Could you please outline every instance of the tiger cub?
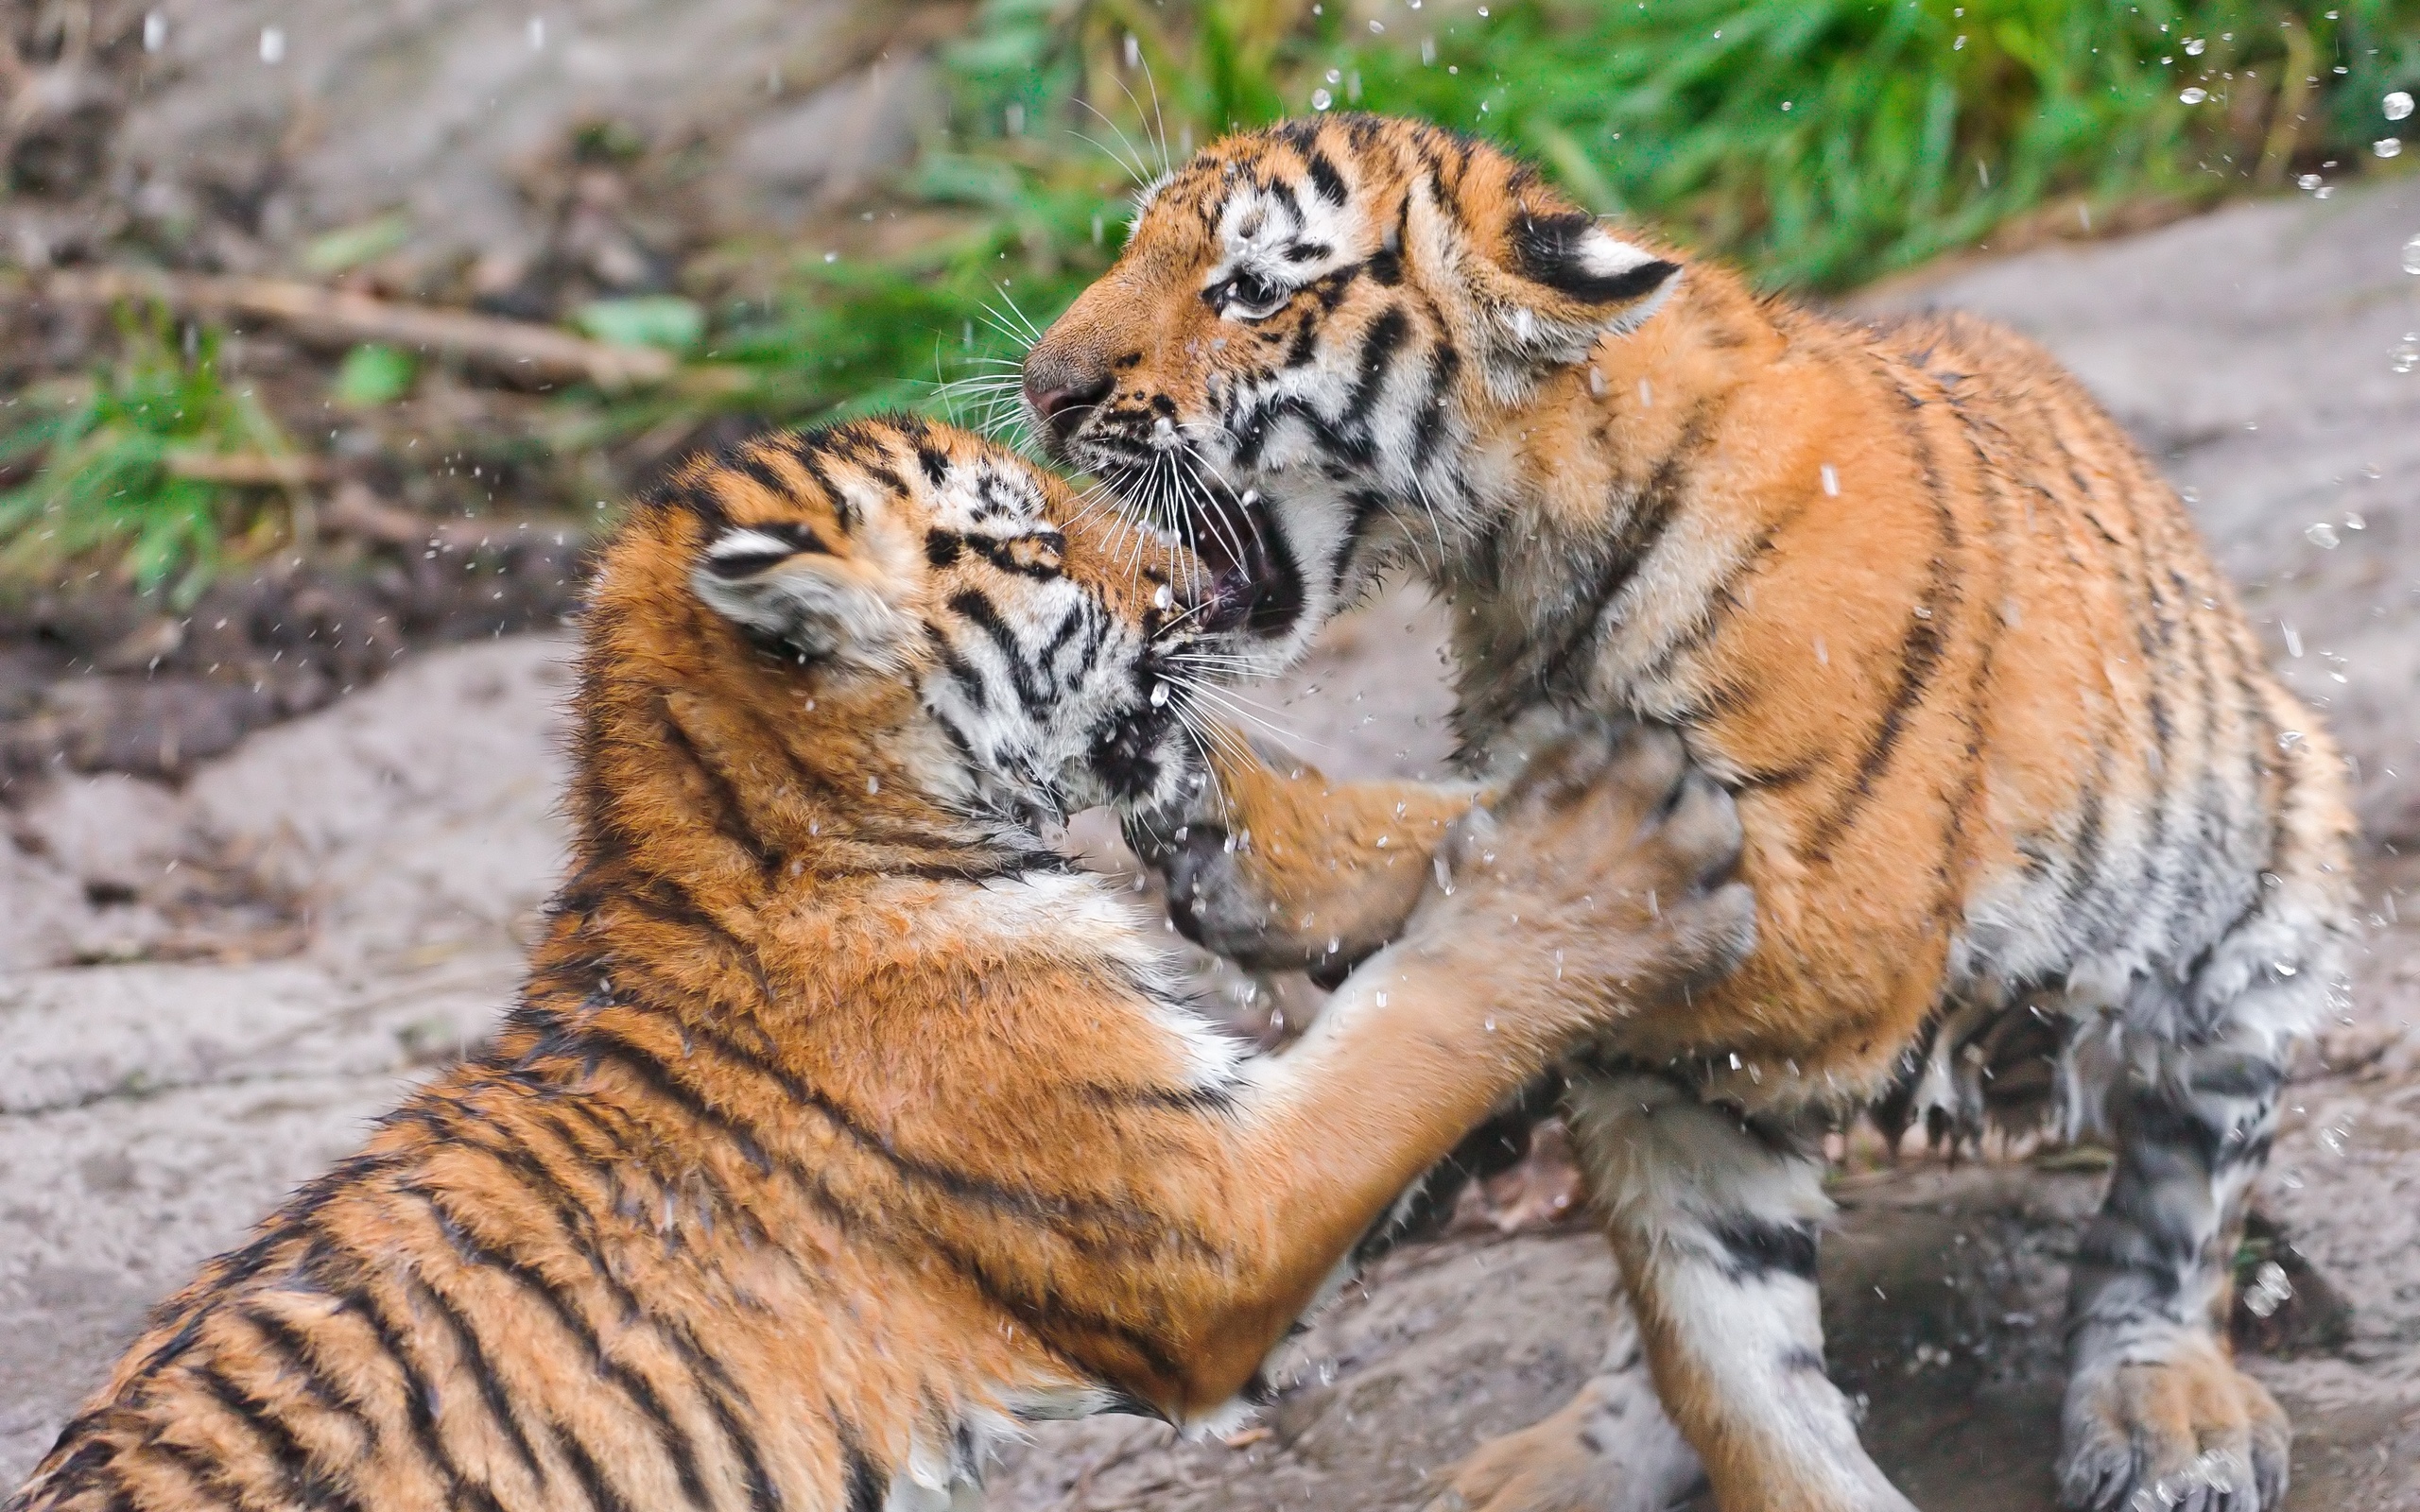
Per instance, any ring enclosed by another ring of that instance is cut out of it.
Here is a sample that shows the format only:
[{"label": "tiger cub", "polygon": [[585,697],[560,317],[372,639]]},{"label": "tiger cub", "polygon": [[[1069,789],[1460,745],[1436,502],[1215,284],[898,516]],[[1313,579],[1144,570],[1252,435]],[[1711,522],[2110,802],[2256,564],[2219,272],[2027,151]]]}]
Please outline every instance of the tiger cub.
[{"label": "tiger cub", "polygon": [[[1757,296],[1723,268],[1606,227],[1492,146],[1411,122],[1323,117],[1227,138],[1148,189],[1116,265],[1041,337],[1023,366],[1031,417],[1052,451],[1259,584],[1243,627],[1273,667],[1387,570],[1423,576],[1450,606],[1463,759],[1482,769],[1527,713],[1622,711],[1677,728],[1693,756],[1738,795],[1761,944],[1741,971],[1684,1005],[1624,1019],[1573,1086],[1570,1108],[1661,1396],[1728,1510],[1901,1507],[1825,1375],[1812,1280],[1825,1209],[1814,1135],[1876,1099],[1894,1130],[1918,1117],[1958,1138],[2000,1091],[2056,1084],[2065,1115],[2105,1121],[2118,1151],[2073,1272],[2061,1482],[2067,1505],[2275,1505],[2287,1480],[2288,1425],[2223,1341],[2230,1260],[2249,1187],[2268,1153],[2289,1045],[2340,983],[2350,918],[2341,759],[2272,675],[2171,489],[2055,362],[2007,331],[1968,318],[1860,323]],[[1390,937],[1422,886],[1423,849],[1461,799],[1229,762],[1216,807],[1169,857],[1182,915],[1201,939],[1246,961],[1347,962]],[[1590,1401],[1466,1463],[1461,1496],[1489,1510],[1660,1505],[1672,1487],[1591,1452]]]},{"label": "tiger cub", "polygon": [[[1035,822],[1076,803],[1164,804],[1197,773],[1187,669],[1228,614],[1219,585],[1100,524],[1079,533],[1061,485],[978,439],[908,420],[765,438],[681,471],[605,547],[585,622],[572,807],[577,849],[521,997],[484,1052],[412,1093],[370,1139],[165,1304],[9,1509],[338,1511],[937,1508],[969,1505],[989,1445],[1025,1419],[1121,1410],[1211,1427],[1256,1394],[1263,1357],[1402,1186],[1589,1025],[1730,966],[1752,930],[1729,801],[1659,736],[1572,736],[1444,864],[1454,880],[1352,984],[1336,1025],[1281,1058],[1246,1059],[1194,1011],[1154,936],[1107,885],[1044,850]],[[1535,929],[1508,951],[1501,914]]]}]

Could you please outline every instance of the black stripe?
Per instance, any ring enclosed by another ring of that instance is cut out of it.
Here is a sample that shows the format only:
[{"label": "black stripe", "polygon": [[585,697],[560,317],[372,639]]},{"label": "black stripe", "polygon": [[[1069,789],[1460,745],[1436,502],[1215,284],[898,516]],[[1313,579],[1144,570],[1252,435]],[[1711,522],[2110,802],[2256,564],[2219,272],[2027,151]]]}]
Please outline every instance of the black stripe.
[{"label": "black stripe", "polygon": [[1349,197],[1346,183],[1334,163],[1322,150],[1315,147],[1307,154],[1307,173],[1318,195],[1331,204],[1340,208],[1347,204]]},{"label": "black stripe", "polygon": [[[742,1417],[746,1399],[720,1362],[702,1348],[683,1319],[658,1312],[620,1280],[608,1260],[592,1213],[573,1201],[569,1193],[526,1145],[495,1146],[470,1130],[439,1123],[431,1130],[459,1146],[474,1149],[493,1159],[524,1186],[539,1205],[549,1210],[563,1242],[584,1260],[594,1280],[614,1301],[624,1318],[646,1320],[704,1382],[703,1397],[740,1464],[750,1486],[752,1508],[777,1508],[783,1501],[767,1469],[759,1445]],[[575,1153],[579,1143],[552,1115],[564,1111],[584,1118],[626,1160],[627,1142],[605,1127],[599,1113],[588,1101],[578,1101],[537,1111],[551,1132]],[[762,1175],[771,1176],[774,1165],[753,1140],[743,1133],[736,1136],[741,1155]],[[726,1196],[726,1207],[762,1240],[765,1232],[752,1214]],[[601,1184],[610,1184],[614,1177],[611,1165],[593,1165]],[[690,1169],[702,1176],[707,1168],[700,1161]]]},{"label": "black stripe", "polygon": [[1596,221],[1582,212],[1541,216],[1520,215],[1512,229],[1515,268],[1525,277],[1573,298],[1593,303],[1605,304],[1634,301],[1653,292],[1680,270],[1677,264],[1658,259],[1643,262],[1613,274],[1600,274],[1589,268],[1584,252]]},{"label": "black stripe", "polygon": [[1641,567],[1684,505],[1694,464],[1712,434],[1714,413],[1703,404],[1684,422],[1678,443],[1659,463],[1616,529],[1597,565],[1598,582],[1576,614],[1566,616],[1561,638],[1541,647],[1546,655],[1531,662],[1535,669],[1525,680],[1527,695],[1550,694],[1564,690],[1574,676],[1585,676],[1578,667],[1582,658],[1592,656],[1603,634],[1603,620],[1616,598]]},{"label": "black stripe", "polygon": [[[401,1189],[425,1203],[442,1236],[466,1266],[506,1277],[542,1303],[584,1352],[601,1376],[614,1383],[654,1427],[661,1446],[672,1462],[683,1492],[692,1504],[702,1509],[711,1506],[694,1444],[685,1429],[677,1421],[652,1382],[631,1366],[608,1354],[600,1336],[577,1306],[527,1262],[510,1252],[491,1248],[472,1234],[440,1192],[412,1184]],[[564,1427],[560,1436],[567,1440],[578,1436]]]},{"label": "black stripe", "polygon": [[1053,701],[1052,691],[1040,681],[1022,644],[987,595],[970,588],[952,594],[947,601],[948,608],[984,632],[1000,651],[1011,684],[1026,713],[1038,719],[1046,716]]},{"label": "black stripe", "polygon": [[842,1419],[838,1426],[847,1479],[846,1503],[847,1512],[881,1512],[888,1488],[889,1477],[865,1450],[856,1432]]},{"label": "black stripe", "polygon": [[1765,1279],[1777,1271],[1812,1281],[1817,1270],[1817,1240],[1812,1225],[1805,1223],[1773,1223],[1745,1214],[1735,1214],[1711,1225],[1709,1232],[1727,1256],[1722,1271],[1729,1280]]},{"label": "black stripe", "polygon": [[486,1488],[470,1482],[442,1439],[435,1415],[436,1390],[411,1354],[410,1331],[389,1314],[370,1282],[371,1279],[362,1263],[338,1248],[335,1237],[322,1231],[296,1268],[339,1300],[343,1311],[358,1315],[372,1331],[383,1356],[397,1373],[406,1422],[423,1455],[446,1484],[449,1506],[470,1493],[484,1506],[494,1505]]},{"label": "black stripe", "polygon": [[[754,445],[732,453],[725,464],[733,471],[750,479],[776,499],[787,501],[795,498],[794,485],[774,470]],[[803,546],[801,550],[823,550],[821,541],[817,541],[814,546]],[[788,524],[786,528],[800,531],[814,539],[802,525]]]},{"label": "black stripe", "polygon": [[423,1302],[443,1322],[492,1418],[512,1446],[517,1456],[542,1489],[546,1484],[545,1473],[489,1356],[469,1322],[442,1294],[417,1278],[411,1280],[411,1291],[416,1307]]},{"label": "black stripe", "polygon": [[746,807],[735,786],[721,770],[709,762],[673,714],[667,700],[659,700],[659,721],[665,747],[693,769],[705,787],[710,803],[710,817],[714,830],[748,855],[761,876],[770,877],[779,871],[785,857],[749,825]]},{"label": "black stripe", "polygon": [[565,1456],[595,1512],[631,1512],[630,1504],[606,1476],[601,1467],[577,1435],[566,1433],[560,1438]]},{"label": "black stripe", "polygon": [[[1045,1229],[1080,1251],[1119,1259],[1144,1257],[1171,1246],[1199,1257],[1216,1259],[1224,1253],[1196,1230],[1127,1204],[1074,1196],[1016,1191],[906,1155],[785,1069],[747,1051],[712,1025],[688,1025],[700,1045],[775,1082],[795,1105],[818,1111],[857,1148],[901,1178]],[[979,1261],[927,1234],[919,1241],[948,1261],[994,1304],[1042,1331],[1069,1323],[1116,1339],[1164,1375],[1179,1374],[1175,1363],[1157,1340],[1109,1316],[1085,1310],[1046,1288],[1028,1295],[1008,1288]],[[593,1021],[563,1031],[601,1062],[614,1063],[722,1137],[741,1125],[708,1107],[668,1064]],[[886,1226],[884,1214],[852,1211],[836,1197],[829,1199],[852,1226],[879,1232]],[[812,1175],[785,1160],[782,1167],[801,1185],[829,1191]],[[1111,1231],[1105,1239],[1069,1228],[1070,1221],[1088,1221]]]},{"label": "black stripe", "polygon": [[218,1405],[257,1439],[278,1472],[291,1501],[302,1506],[334,1508],[337,1512],[359,1512],[360,1504],[346,1488],[314,1465],[309,1452],[271,1405],[248,1392],[212,1364],[197,1372],[201,1384]]},{"label": "black stripe", "polygon": [[322,1409],[354,1421],[364,1435],[366,1458],[383,1439],[383,1434],[362,1401],[328,1373],[316,1357],[310,1338],[286,1319],[261,1307],[247,1307],[237,1314],[260,1334],[268,1353],[276,1357],[281,1379],[299,1381],[306,1394]]},{"label": "black stripe", "polygon": [[1907,428],[1931,501],[1937,537],[1935,555],[1931,558],[1923,605],[1931,618],[1911,617],[1903,638],[1891,693],[1854,770],[1849,785],[1831,809],[1811,830],[1804,852],[1821,858],[1849,827],[1871,798],[1876,782],[1890,764],[1910,718],[1926,696],[1947,649],[1942,631],[1959,601],[1953,559],[1961,548],[1960,534],[1948,499],[1948,491],[1918,414],[1910,415]]}]

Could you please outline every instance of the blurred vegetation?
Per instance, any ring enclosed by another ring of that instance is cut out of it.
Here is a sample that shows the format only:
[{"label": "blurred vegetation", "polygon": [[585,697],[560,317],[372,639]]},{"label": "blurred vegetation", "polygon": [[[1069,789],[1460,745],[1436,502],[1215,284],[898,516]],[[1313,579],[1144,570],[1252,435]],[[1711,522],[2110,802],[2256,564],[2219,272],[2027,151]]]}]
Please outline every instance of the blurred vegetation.
[{"label": "blurred vegetation", "polygon": [[283,432],[248,387],[234,387],[221,371],[219,332],[198,324],[173,327],[164,312],[120,312],[120,353],[112,364],[87,378],[38,387],[13,402],[29,412],[0,438],[0,466],[40,455],[43,460],[29,481],[0,493],[0,574],[25,582],[53,578],[69,563],[95,560],[121,573],[142,593],[161,593],[182,610],[199,597],[230,550],[283,535],[280,512],[263,506],[269,479],[295,454]]},{"label": "blurred vegetation", "polygon": [[[803,422],[838,412],[913,406],[1013,433],[1015,364],[1028,342],[1120,249],[1133,188],[1226,129],[1334,109],[1413,114],[1500,143],[1529,158],[1592,210],[1638,216],[1700,251],[1732,258],[1766,287],[1838,291],[1978,242],[2135,223],[2245,190],[2332,188],[2419,126],[2382,116],[2388,91],[2420,89],[2420,0],[2346,0],[2318,12],[2245,0],[985,0],[967,33],[942,52],[950,121],[869,218],[913,232],[843,255],[812,248],[745,301],[652,295],[583,304],[571,321],[597,340],[662,347],[684,358],[679,379],[649,393],[565,397],[542,438],[583,499],[621,488],[594,461],[617,444],[647,467],[710,423]],[[127,321],[121,357],[83,382],[29,395],[0,420],[0,470],[33,478],[0,496],[0,575],[106,557],[142,590],[190,599],[236,543],[281,539],[291,522],[275,492],[192,460],[195,455],[287,453],[262,407],[221,377],[211,333],[172,343],[159,319]],[[322,391],[357,417],[409,397],[426,379],[410,354],[373,343],[352,351]],[[314,241],[304,262],[325,274],[354,266],[392,242],[402,223],[382,220]]]},{"label": "blurred vegetation", "polygon": [[1004,408],[1012,364],[1029,338],[1115,255],[1133,185],[1224,130],[1329,109],[1413,114],[1500,143],[1532,160],[1590,209],[1642,217],[1697,249],[1736,260],[1767,287],[1838,291],[1980,240],[2026,216],[2072,216],[2081,228],[2297,180],[2311,189],[2372,163],[2386,92],[2420,86],[2420,0],[2352,0],[2316,14],[2242,0],[2127,5],[2106,0],[987,0],[968,36],[943,55],[955,95],[952,132],[927,147],[903,193],[964,213],[960,232],[910,253],[852,266],[804,260],[778,299],[732,318],[709,343],[747,379],[716,387],[711,402],[777,420],[908,403],[980,421]]}]

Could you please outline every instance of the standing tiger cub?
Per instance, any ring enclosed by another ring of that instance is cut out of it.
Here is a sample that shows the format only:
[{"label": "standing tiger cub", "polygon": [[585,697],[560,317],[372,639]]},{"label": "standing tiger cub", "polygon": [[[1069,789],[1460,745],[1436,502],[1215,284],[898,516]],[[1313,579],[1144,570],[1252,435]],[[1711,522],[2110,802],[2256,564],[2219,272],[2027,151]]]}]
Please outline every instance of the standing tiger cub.
[{"label": "standing tiger cub", "polygon": [[[976,438],[901,420],[766,439],[680,472],[605,549],[585,625],[575,785],[576,854],[521,998],[486,1051],[411,1094],[368,1141],[168,1302],[8,1507],[10,1511],[652,1512],[868,1512],[966,1506],[992,1442],[1024,1419],[1127,1409],[1207,1427],[1256,1392],[1263,1357],[1402,1187],[1583,1030],[1731,966],[1752,931],[1730,802],[1661,735],[1576,735],[1547,752],[1495,815],[1470,819],[1454,880],[1352,984],[1339,1022],[1282,1058],[1244,1059],[1193,1010],[1154,936],[1108,885],[1043,850],[1033,822],[1075,803],[1165,804],[1193,778],[1187,663],[1228,615],[1219,585],[1115,535],[1053,525],[1072,502],[1059,484]],[[1505,949],[1501,913],[1536,931]]]},{"label": "standing tiger cub", "polygon": [[[1482,772],[1525,713],[1567,706],[1665,722],[1738,799],[1760,943],[1737,974],[1683,1005],[1623,1019],[1586,1057],[1568,1107],[1663,1404],[1693,1448],[1645,1466],[1612,1463],[1592,1425],[1635,1390],[1611,1370],[1562,1414],[1464,1462],[1454,1489],[1486,1512],[1660,1507],[1703,1469],[1726,1512],[1906,1507],[1859,1446],[1851,1406],[1824,1376],[1813,1274],[1824,1201],[1817,1133],[1858,1105],[1962,1138],[2017,1088],[2051,1089],[2064,1117],[2109,1128],[2118,1162],[2073,1267],[2060,1485],[2070,1507],[2274,1507],[2287,1482],[2287,1422],[2227,1353],[2228,1270],[2248,1190],[2268,1153],[2288,1048],[2339,984],[2350,898],[2340,756],[2276,680],[2170,488],[2069,375],[2021,337],[1967,318],[1857,324],[1753,295],[1733,273],[1605,228],[1495,148],[1414,123],[1342,115],[1227,138],[1145,192],[1128,248],[1026,358],[1025,391],[1048,447],[1258,586],[1242,626],[1273,668],[1390,568],[1421,574],[1450,605],[1463,760]],[[1345,962],[1387,940],[1420,893],[1425,847],[1461,799],[1401,785],[1347,786],[1226,760],[1218,799],[1165,851],[1182,922],[1213,948],[1267,967]]]}]

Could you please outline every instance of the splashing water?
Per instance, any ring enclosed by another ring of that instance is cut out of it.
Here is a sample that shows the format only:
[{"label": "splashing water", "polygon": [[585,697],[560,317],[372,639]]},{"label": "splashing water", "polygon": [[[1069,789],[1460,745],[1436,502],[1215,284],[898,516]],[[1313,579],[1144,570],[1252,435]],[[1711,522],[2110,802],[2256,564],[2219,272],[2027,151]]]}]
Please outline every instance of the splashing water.
[{"label": "splashing water", "polygon": [[2409,92],[2395,91],[2388,94],[2383,97],[2382,108],[2384,117],[2390,121],[2399,121],[2411,117],[2414,108],[2413,96]]},{"label": "splashing water", "polygon": [[2377,157],[2383,159],[2393,159],[2400,154],[2403,145],[2399,139],[2389,137],[2377,140],[2373,145],[2373,149]]},{"label": "splashing water", "polygon": [[2183,90],[2179,96],[2181,103],[2189,106],[2197,105],[2208,99],[2208,91],[2197,86]]}]

